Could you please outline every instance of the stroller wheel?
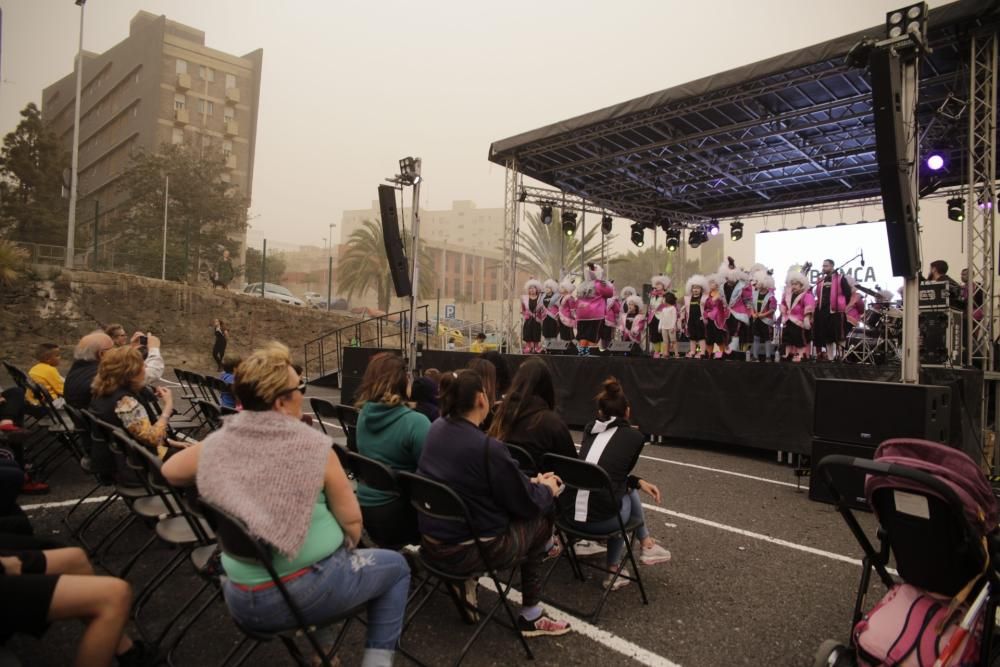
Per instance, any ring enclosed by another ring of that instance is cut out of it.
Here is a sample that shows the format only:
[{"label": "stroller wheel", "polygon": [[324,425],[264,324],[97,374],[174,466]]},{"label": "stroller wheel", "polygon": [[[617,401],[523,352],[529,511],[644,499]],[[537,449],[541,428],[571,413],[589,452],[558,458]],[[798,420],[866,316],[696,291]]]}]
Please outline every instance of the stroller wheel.
[{"label": "stroller wheel", "polygon": [[856,665],[856,662],[852,658],[849,648],[840,643],[835,640],[826,640],[821,644],[816,653],[814,658],[813,667],[846,667]]}]

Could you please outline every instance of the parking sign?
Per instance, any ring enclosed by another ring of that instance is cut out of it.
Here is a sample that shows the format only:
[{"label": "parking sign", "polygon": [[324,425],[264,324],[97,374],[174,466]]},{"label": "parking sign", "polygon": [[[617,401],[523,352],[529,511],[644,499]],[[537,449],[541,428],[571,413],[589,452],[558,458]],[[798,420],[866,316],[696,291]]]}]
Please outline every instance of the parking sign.
[{"label": "parking sign", "polygon": [[453,305],[444,305],[444,317],[447,319],[455,319],[456,315],[456,306],[452,304]]}]

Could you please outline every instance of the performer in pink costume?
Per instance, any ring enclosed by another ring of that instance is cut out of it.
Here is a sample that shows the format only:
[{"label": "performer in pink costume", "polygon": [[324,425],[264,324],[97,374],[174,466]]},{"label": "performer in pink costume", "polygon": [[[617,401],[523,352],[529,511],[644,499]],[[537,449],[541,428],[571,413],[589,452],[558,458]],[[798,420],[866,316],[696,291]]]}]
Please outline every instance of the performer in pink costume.
[{"label": "performer in pink costume", "polygon": [[611,284],[603,280],[603,269],[594,263],[589,263],[584,272],[584,282],[577,287],[577,294],[576,313],[578,346],[581,355],[586,356],[590,353],[589,347],[597,344],[600,338],[600,330],[605,318],[605,313],[607,306],[607,299],[614,294]]},{"label": "performer in pink costume", "polygon": [[703,358],[708,349],[706,339],[706,325],[703,312],[703,302],[708,289],[708,283],[705,277],[701,275],[693,275],[686,282],[684,303],[681,309],[679,327],[687,336],[690,342],[690,347],[687,357]]},{"label": "performer in pink costume", "polygon": [[811,292],[807,290],[807,279],[803,273],[796,271],[791,271],[786,278],[786,285],[782,298],[781,312],[783,321],[782,338],[786,358],[791,357],[792,361],[797,363],[802,361],[803,355],[807,353],[809,344],[809,335],[812,325],[812,320],[815,308],[815,300]]},{"label": "performer in pink costume", "polygon": [[525,293],[521,298],[521,312],[523,320],[522,330],[523,354],[538,353],[542,351],[541,339],[542,335],[542,328],[541,323],[545,316],[545,309],[541,295],[542,285],[537,279],[529,279],[525,285]]},{"label": "performer in pink costume", "polygon": [[723,359],[729,339],[727,324],[729,313],[725,296],[720,286],[722,279],[717,275],[712,275],[707,278],[708,282],[708,291],[704,303],[704,317],[706,325],[706,339],[710,351],[714,349],[714,359]]},{"label": "performer in pink costume", "polygon": [[621,340],[641,344],[643,332],[646,326],[646,316],[642,313],[643,303],[641,298],[634,294],[626,297],[625,304],[619,317],[619,328]]}]

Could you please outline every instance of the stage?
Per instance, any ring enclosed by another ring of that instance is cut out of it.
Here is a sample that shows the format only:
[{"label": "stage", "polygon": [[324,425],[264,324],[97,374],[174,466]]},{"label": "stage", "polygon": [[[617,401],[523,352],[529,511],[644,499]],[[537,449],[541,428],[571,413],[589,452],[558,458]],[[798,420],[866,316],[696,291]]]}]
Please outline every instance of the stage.
[{"label": "stage", "polygon": [[[663,359],[598,356],[537,355],[550,367],[554,378],[558,411],[568,424],[577,428],[594,418],[594,398],[603,380],[612,375],[620,380],[632,405],[633,420],[644,432],[671,438],[740,445],[748,447],[809,454],[811,447],[815,378],[834,378],[877,381],[897,381],[899,366],[878,367],[827,363],[758,363],[687,359]],[[983,375],[980,370],[925,366],[921,371],[921,383],[952,387],[952,444],[976,459],[981,460],[979,424]],[[368,348],[347,348],[345,352],[342,380],[342,402],[350,402],[370,356],[380,350]],[[445,371],[463,368],[476,354],[425,349],[421,355],[420,366]],[[529,356],[504,355],[513,372]],[[851,418],[851,406],[835,406],[847,420]]]}]

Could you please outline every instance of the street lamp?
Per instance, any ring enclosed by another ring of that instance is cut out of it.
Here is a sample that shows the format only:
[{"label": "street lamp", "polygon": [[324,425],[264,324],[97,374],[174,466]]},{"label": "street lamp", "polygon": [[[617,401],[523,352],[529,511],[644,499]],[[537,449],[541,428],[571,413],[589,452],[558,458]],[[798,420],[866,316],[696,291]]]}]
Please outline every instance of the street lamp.
[{"label": "street lamp", "polygon": [[328,277],[327,310],[329,312],[331,308],[332,292],[332,252],[333,230],[337,223],[329,223],[328,248]]},{"label": "street lamp", "polygon": [[73,268],[75,252],[75,241],[76,209],[78,193],[79,136],[81,107],[82,71],[82,50],[84,23],[84,7],[86,0],[75,0],[75,4],[80,7],[79,37],[78,48],[75,66],[76,70],[76,84],[74,106],[74,116],[69,208],[68,215],[68,227],[66,253],[64,265],[68,268]]}]

